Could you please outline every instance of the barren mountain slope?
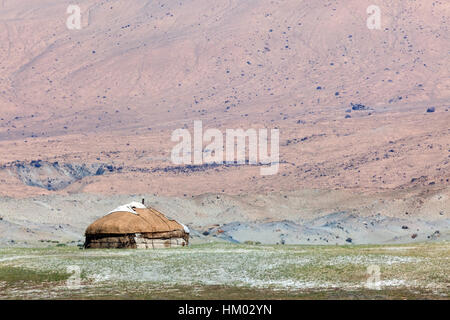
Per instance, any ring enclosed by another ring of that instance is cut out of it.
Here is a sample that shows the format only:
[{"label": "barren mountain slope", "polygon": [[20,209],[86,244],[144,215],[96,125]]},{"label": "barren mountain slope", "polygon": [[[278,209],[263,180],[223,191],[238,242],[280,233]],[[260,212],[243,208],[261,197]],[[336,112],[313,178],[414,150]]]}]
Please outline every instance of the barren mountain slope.
[{"label": "barren mountain slope", "polygon": [[[154,193],[179,196],[209,192],[252,193],[309,188],[333,189],[352,188],[368,191],[434,184],[448,189],[450,151],[449,138],[450,113],[449,30],[450,3],[443,1],[380,1],[382,30],[368,30],[366,9],[373,1],[209,1],[205,0],[179,1],[78,1],[82,11],[82,30],[68,30],[66,8],[72,1],[5,0],[0,2],[0,169],[1,195],[24,196],[44,193]],[[280,169],[277,175],[261,177],[257,166],[220,166],[212,168],[179,168],[170,163],[171,133],[177,127],[192,129],[194,120],[203,120],[204,128],[280,128]],[[352,102],[364,104],[368,109],[346,111]],[[435,112],[427,113],[426,108],[434,106]]]}]

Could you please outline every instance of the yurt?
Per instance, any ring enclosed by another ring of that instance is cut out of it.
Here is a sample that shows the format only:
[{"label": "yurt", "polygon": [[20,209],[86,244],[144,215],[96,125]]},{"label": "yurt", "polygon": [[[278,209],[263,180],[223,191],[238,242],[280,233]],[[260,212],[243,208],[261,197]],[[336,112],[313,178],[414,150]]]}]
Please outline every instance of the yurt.
[{"label": "yurt", "polygon": [[110,212],[105,216],[92,223],[86,230],[85,235],[86,238],[84,248],[136,248],[141,249],[164,248],[187,246],[189,242],[189,229],[184,225],[174,220],[169,219],[157,210],[146,206],[142,203],[136,202],[132,202],[128,204],[120,206]]}]

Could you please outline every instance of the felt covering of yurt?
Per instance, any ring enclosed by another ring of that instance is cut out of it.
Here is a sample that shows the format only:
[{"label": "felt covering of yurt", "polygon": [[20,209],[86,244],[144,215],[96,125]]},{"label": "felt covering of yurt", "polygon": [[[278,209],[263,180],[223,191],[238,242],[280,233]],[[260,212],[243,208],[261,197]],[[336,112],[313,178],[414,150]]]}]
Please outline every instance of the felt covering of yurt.
[{"label": "felt covering of yurt", "polygon": [[127,205],[121,206],[112,211],[108,214],[92,223],[86,230],[85,235],[86,237],[85,248],[151,248],[162,247],[183,246],[188,245],[189,237],[189,229],[183,225],[174,220],[169,219],[159,211],[136,202],[133,202]]}]

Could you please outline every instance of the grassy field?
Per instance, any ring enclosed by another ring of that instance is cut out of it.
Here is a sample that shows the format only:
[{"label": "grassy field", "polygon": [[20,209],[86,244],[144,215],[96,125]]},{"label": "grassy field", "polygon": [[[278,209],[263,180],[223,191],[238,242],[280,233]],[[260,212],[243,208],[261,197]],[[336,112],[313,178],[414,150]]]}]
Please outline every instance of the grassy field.
[{"label": "grassy field", "polygon": [[82,250],[75,247],[23,248],[0,248],[0,299],[245,299],[442,299],[448,299],[450,291],[450,242],[405,245],[385,246],[272,246],[221,244],[217,243],[191,246],[187,248],[151,250]]}]

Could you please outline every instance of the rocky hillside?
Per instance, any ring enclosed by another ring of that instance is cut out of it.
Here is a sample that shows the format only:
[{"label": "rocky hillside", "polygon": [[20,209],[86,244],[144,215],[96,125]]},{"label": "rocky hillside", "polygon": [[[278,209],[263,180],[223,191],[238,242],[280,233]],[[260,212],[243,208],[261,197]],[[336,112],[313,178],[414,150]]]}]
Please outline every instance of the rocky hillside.
[{"label": "rocky hillside", "polygon": [[[290,191],[306,188],[353,188],[377,190],[396,188],[420,182],[448,185],[450,76],[448,65],[450,5],[444,1],[380,1],[381,30],[370,30],[366,26],[368,1],[251,1],[214,2],[201,0],[156,2],[144,0],[126,2],[115,0],[99,2],[91,0],[80,1],[82,30],[69,30],[66,26],[68,1],[42,0],[1,1],[0,20],[3,26],[0,31],[0,149],[0,163],[3,168],[19,163],[59,163],[59,168],[50,167],[0,170],[0,195],[19,196],[46,193],[45,189],[69,192],[122,193],[121,185],[128,183],[127,192],[155,193],[167,195],[200,194],[206,192],[228,193]],[[280,128],[280,170],[276,176],[261,178],[257,169],[246,166],[207,168],[175,168],[170,160],[172,130],[183,127],[192,130],[193,120],[202,120],[205,128]],[[104,165],[123,169],[96,176],[96,170]]]},{"label": "rocky hillside", "polygon": [[[199,239],[283,243],[333,243],[398,242],[445,238],[448,233],[450,161],[450,90],[449,40],[450,3],[446,1],[412,1],[380,0],[381,28],[377,31],[367,28],[367,9],[372,0],[285,0],[235,0],[225,1],[191,0],[76,1],[81,9],[81,31],[66,28],[68,0],[4,0],[0,2],[0,225],[1,241],[79,241],[87,224],[124,201],[143,193],[156,206],[190,225]],[[201,120],[204,129],[280,129],[279,170],[275,175],[261,176],[261,164],[174,164],[171,160],[173,130],[183,127],[193,133],[193,122]]]},{"label": "rocky hillside", "polygon": [[232,196],[220,194],[209,194],[193,197],[164,197],[151,195],[113,196],[105,196],[82,194],[67,196],[42,196],[24,199],[5,198],[0,201],[0,245],[48,245],[63,244],[68,245],[81,244],[84,240],[84,232],[88,225],[119,205],[134,200],[145,198],[147,203],[190,227],[192,242],[216,241],[245,242],[277,244],[351,244],[376,243],[397,243],[442,240],[450,239],[449,192],[430,187],[426,192],[411,190],[393,193],[389,192],[374,195],[343,191],[305,190],[301,192],[275,193],[264,195],[246,195]]}]

